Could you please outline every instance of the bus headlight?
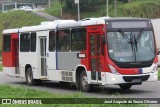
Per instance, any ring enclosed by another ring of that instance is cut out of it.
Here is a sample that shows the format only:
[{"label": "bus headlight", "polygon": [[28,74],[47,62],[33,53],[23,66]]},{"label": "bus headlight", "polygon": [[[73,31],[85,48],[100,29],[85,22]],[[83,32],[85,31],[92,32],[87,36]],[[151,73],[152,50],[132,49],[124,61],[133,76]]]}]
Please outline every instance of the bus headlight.
[{"label": "bus headlight", "polygon": [[113,74],[119,75],[119,73],[112,65],[108,64],[108,65],[110,69]]},{"label": "bus headlight", "polygon": [[156,63],[153,68],[151,72],[152,73],[153,73],[158,70],[158,64]]}]

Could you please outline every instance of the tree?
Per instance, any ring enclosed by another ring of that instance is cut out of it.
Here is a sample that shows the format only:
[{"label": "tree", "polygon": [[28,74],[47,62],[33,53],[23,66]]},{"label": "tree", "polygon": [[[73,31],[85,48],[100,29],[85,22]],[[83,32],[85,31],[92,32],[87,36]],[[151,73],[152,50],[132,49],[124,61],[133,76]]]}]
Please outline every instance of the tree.
[{"label": "tree", "polygon": [[[88,9],[92,9],[96,7],[98,5],[105,3],[105,0],[80,0],[80,7],[81,11],[86,11]],[[76,12],[77,8],[77,7],[74,2],[74,0],[65,0],[65,9],[67,10],[71,10],[75,12]]]},{"label": "tree", "polygon": [[133,0],[118,0],[123,2],[126,3],[130,3],[131,1],[135,1]]}]

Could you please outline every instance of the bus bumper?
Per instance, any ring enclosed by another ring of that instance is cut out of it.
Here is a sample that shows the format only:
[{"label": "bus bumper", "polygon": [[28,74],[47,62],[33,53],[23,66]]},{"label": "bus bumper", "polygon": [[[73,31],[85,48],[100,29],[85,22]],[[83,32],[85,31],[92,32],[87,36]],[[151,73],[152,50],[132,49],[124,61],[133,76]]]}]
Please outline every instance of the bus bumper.
[{"label": "bus bumper", "polygon": [[144,74],[132,75],[117,75],[112,73],[106,72],[105,74],[105,78],[106,76],[105,82],[102,82],[102,85],[113,84],[122,84],[129,83],[134,84],[146,81],[158,81],[158,70],[153,73]]}]

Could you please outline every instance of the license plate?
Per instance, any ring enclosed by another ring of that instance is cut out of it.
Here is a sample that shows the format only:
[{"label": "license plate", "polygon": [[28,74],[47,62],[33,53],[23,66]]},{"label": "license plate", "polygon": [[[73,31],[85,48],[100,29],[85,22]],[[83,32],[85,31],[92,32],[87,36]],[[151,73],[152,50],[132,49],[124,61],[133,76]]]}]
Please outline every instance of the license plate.
[{"label": "license plate", "polygon": [[134,79],[133,78],[132,83],[136,83],[141,82],[141,79]]}]

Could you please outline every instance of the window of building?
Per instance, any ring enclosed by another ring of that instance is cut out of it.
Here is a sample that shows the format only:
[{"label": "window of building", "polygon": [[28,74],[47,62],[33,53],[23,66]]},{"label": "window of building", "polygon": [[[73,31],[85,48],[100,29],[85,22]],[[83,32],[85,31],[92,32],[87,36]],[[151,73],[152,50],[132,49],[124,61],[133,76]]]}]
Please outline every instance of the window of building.
[{"label": "window of building", "polygon": [[84,28],[79,28],[77,29],[72,29],[71,32],[71,50],[74,51],[81,51],[86,49],[86,29]]},{"label": "window of building", "polygon": [[56,41],[56,47],[59,52],[68,52],[70,49],[70,30],[60,30],[57,32]]},{"label": "window of building", "polygon": [[23,52],[29,52],[30,48],[30,33],[24,33],[20,35],[20,51]]},{"label": "window of building", "polygon": [[49,51],[53,52],[54,50],[55,52],[55,31],[50,31],[49,34]]},{"label": "window of building", "polygon": [[31,33],[31,49],[30,47],[31,52],[35,52],[36,50],[36,33]]},{"label": "window of building", "polygon": [[4,35],[3,40],[3,48],[4,52],[10,52],[11,50],[11,35]]}]

